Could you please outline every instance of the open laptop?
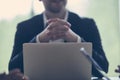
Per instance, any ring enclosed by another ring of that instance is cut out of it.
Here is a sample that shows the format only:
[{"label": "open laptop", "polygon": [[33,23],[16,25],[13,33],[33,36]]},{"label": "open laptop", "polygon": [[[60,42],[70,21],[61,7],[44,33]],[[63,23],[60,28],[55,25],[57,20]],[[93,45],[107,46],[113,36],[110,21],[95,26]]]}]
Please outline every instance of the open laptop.
[{"label": "open laptop", "polygon": [[80,51],[80,48],[84,47],[87,52],[92,56],[92,44],[90,43],[25,43],[23,46],[23,50],[24,68],[24,74],[28,76],[30,79],[31,80],[91,80],[91,64],[86,58]]}]

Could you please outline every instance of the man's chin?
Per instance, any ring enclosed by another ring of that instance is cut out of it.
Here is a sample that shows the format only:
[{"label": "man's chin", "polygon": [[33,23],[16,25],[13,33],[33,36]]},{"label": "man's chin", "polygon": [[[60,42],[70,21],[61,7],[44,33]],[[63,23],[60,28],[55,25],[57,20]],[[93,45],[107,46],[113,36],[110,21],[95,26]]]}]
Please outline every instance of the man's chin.
[{"label": "man's chin", "polygon": [[57,10],[53,9],[55,10],[50,10],[50,12],[55,13],[56,13],[56,14],[61,12],[61,10],[55,9]]}]

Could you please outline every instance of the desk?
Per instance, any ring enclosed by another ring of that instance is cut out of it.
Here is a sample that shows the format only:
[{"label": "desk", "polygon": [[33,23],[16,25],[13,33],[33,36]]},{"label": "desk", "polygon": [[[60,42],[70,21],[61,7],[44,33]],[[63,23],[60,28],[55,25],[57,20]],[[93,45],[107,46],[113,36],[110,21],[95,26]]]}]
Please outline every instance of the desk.
[{"label": "desk", "polygon": [[[108,77],[112,80],[120,80],[120,78],[116,77]],[[91,80],[96,80],[98,79],[94,77],[93,76]],[[105,80],[107,79],[102,79]]]}]

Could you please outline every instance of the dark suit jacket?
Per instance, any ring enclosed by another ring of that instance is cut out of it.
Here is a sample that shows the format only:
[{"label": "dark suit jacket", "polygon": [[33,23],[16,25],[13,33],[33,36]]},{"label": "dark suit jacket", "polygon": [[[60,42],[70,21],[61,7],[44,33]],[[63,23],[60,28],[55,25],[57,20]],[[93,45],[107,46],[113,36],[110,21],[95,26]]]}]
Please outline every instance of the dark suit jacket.
[{"label": "dark suit jacket", "polygon": [[[17,29],[15,36],[14,45],[12,54],[9,64],[9,70],[16,69],[14,68],[19,68],[22,72],[24,71],[23,68],[23,58],[22,49],[23,51],[22,47],[23,43],[34,43],[36,42],[35,38],[36,40],[36,35],[40,33],[42,30],[43,32],[44,27],[43,20],[43,14],[39,14],[41,15],[38,15],[28,20],[22,22],[18,24]],[[106,72],[108,72],[108,62],[106,58],[105,54],[103,50],[100,37],[97,27],[95,23],[92,19],[84,18],[82,18],[75,14],[71,12],[69,12],[68,21],[70,24],[71,22],[71,29],[83,39],[87,42],[92,42],[93,46],[93,57],[103,69]],[[102,77],[97,70],[93,67],[92,68],[92,74],[95,76]]]}]

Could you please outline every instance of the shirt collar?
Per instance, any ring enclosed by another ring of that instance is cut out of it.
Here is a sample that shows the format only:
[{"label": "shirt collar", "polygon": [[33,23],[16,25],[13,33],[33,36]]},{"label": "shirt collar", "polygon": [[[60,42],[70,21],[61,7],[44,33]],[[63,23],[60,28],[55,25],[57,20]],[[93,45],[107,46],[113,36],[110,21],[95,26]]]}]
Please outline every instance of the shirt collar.
[{"label": "shirt collar", "polygon": [[[44,28],[47,22],[47,15],[46,17],[45,12],[43,12],[43,16],[44,26]],[[64,19],[65,20],[67,21],[69,13],[67,9],[66,12]]]}]

